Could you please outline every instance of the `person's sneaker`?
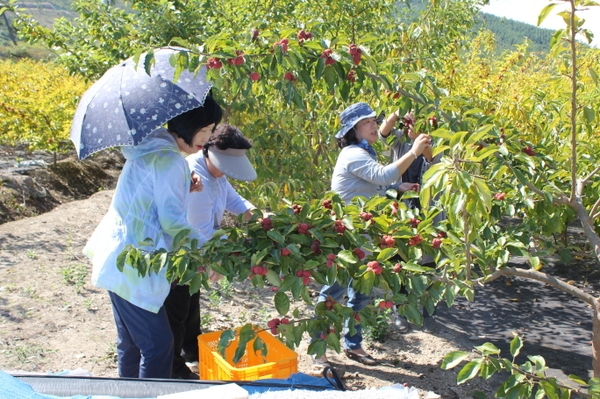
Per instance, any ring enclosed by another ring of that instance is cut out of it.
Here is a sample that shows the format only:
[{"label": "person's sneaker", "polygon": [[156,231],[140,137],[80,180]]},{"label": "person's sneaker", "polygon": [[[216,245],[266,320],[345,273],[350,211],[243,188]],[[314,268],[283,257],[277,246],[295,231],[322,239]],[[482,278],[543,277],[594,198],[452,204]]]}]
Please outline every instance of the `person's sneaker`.
[{"label": "person's sneaker", "polygon": [[437,327],[437,322],[433,316],[426,316],[428,317],[424,317],[423,322],[423,328],[422,326],[423,331],[428,332],[434,332]]},{"label": "person's sneaker", "polygon": [[198,367],[199,367],[198,361],[193,361],[195,362],[186,362],[186,365],[192,372],[197,373],[198,373],[199,369]]}]

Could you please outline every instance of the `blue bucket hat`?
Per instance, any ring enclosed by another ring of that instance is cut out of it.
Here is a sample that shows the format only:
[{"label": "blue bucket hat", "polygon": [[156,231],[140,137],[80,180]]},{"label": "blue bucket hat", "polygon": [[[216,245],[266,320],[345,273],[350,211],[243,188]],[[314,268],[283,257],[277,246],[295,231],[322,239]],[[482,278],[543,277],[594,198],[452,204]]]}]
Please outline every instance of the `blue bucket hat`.
[{"label": "blue bucket hat", "polygon": [[359,102],[351,105],[345,109],[341,112],[340,116],[342,127],[336,134],[335,137],[336,139],[340,139],[346,135],[346,133],[360,121],[364,119],[374,117],[376,116],[376,112],[372,110],[368,104],[363,102]]}]

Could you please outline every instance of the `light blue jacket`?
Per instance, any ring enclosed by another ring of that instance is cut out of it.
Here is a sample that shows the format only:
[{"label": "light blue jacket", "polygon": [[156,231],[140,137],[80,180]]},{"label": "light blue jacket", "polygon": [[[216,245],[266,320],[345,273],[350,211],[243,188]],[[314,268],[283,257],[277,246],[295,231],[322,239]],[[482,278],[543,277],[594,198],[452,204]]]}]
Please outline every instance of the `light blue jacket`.
[{"label": "light blue jacket", "polygon": [[[191,179],[191,172],[172,135],[162,128],[153,132],[138,147],[121,147],[126,161],[119,178],[116,190],[109,209],[84,248],[84,254],[90,258],[93,264],[92,281],[95,286],[109,290],[138,307],[154,313],[158,312],[169,292],[170,285],[165,276],[166,270],[141,278],[136,270],[127,265],[122,273],[116,268],[116,258],[126,245],[130,244],[148,250],[163,248],[171,250],[173,237],[183,229],[191,230],[190,238],[198,238],[201,245],[206,240],[186,221],[186,204],[189,194]],[[150,237],[156,244],[152,247],[140,247],[138,242]]]},{"label": "light blue jacket", "polygon": [[362,196],[370,198],[376,195],[384,196],[386,192],[401,176],[398,168],[394,165],[383,166],[371,157],[367,151],[355,145],[351,145],[342,149],[337,160],[332,177],[331,190],[337,193],[346,202],[357,196]]},{"label": "light blue jacket", "polygon": [[216,178],[207,170],[206,160],[201,151],[186,158],[186,159],[191,170],[195,171],[202,179],[203,187],[202,191],[190,193],[187,209],[187,216],[189,223],[200,232],[206,239],[210,239],[213,233],[220,228],[221,223],[225,210],[229,211],[236,216],[254,208],[252,204],[244,198],[239,195],[228,181],[226,176]]}]

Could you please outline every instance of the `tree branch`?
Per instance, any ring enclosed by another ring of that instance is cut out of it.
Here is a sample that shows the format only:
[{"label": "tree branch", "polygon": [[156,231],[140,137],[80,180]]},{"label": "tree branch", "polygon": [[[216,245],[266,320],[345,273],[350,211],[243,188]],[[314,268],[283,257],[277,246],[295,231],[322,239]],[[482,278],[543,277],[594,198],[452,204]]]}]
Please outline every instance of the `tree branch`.
[{"label": "tree branch", "polygon": [[583,179],[581,181],[582,185],[586,185],[592,177],[600,171],[600,166],[598,166],[587,176]]},{"label": "tree branch", "polygon": [[497,270],[487,276],[477,280],[477,282],[488,283],[502,276],[517,276],[541,282],[552,286],[564,292],[572,295],[591,305],[593,305],[595,298],[591,295],[576,287],[545,273],[530,269],[525,269],[510,267],[506,267]]}]

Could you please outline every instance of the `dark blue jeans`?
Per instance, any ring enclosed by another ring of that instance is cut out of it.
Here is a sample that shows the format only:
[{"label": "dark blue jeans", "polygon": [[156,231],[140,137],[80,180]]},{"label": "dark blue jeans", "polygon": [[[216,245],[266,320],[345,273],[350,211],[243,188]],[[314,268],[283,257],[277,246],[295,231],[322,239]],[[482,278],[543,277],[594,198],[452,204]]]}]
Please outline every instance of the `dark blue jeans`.
[{"label": "dark blue jeans", "polygon": [[158,313],[153,313],[138,307],[109,291],[117,332],[118,373],[120,377],[137,378],[170,378],[173,358],[173,338],[165,308],[161,307]]},{"label": "dark blue jeans", "polygon": [[[356,313],[366,307],[371,299],[370,295],[366,295],[355,291],[352,287],[352,281],[351,279],[347,287],[343,287],[337,282],[330,286],[325,286],[320,290],[319,302],[325,301],[326,297],[330,296],[338,302],[343,298],[343,294],[347,290],[348,299],[347,306],[352,308]],[[362,329],[360,324],[356,324],[356,335],[350,335],[348,327],[348,320],[345,321],[345,331],[343,347],[346,349],[356,350],[361,348],[362,336]]]}]

